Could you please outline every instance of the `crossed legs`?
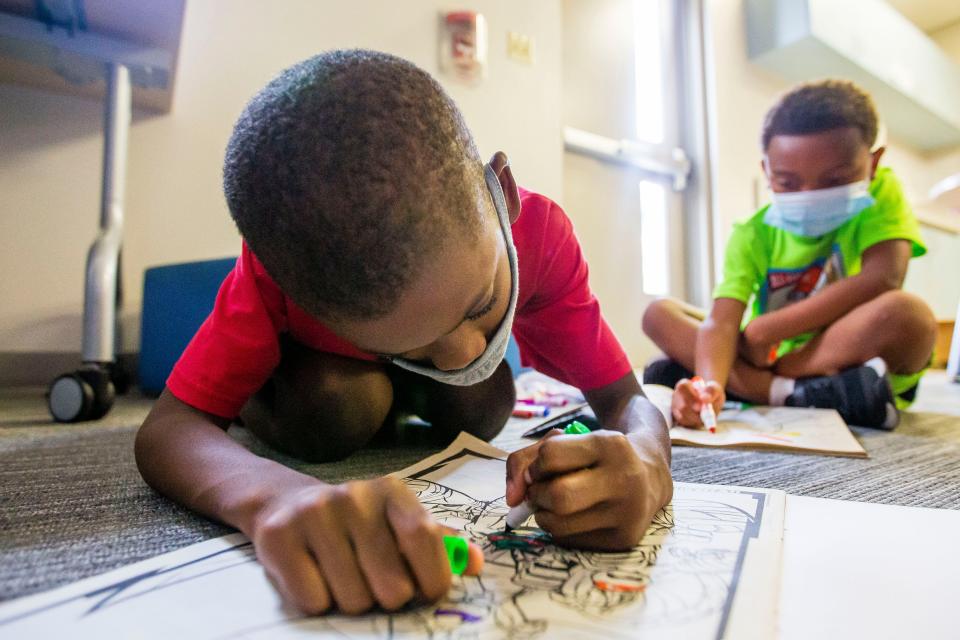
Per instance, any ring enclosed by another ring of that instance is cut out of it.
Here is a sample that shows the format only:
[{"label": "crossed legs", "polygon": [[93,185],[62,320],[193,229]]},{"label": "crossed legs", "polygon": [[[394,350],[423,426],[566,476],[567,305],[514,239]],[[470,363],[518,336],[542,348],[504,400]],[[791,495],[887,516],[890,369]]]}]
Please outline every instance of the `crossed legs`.
[{"label": "crossed legs", "polygon": [[[800,349],[783,357],[770,369],[758,368],[739,358],[735,361],[726,387],[737,395],[757,403],[767,403],[771,383],[775,375],[790,378],[830,375],[878,356],[885,360],[891,373],[902,374],[915,373],[927,365],[936,336],[936,322],[928,306],[918,296],[895,289],[857,307],[833,323]],[[702,310],[675,299],[660,299],[650,304],[643,318],[643,330],[666,355],[691,371],[695,369],[695,355],[697,331],[704,317]]]}]

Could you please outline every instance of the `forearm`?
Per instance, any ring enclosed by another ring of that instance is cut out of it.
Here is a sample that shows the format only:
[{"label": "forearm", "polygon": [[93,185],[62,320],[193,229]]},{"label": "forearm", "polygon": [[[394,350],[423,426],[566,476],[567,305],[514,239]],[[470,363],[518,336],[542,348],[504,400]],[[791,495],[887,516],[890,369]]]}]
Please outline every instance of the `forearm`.
[{"label": "forearm", "polygon": [[[662,413],[645,397],[632,371],[626,378],[613,385],[621,392],[598,403],[595,396],[587,395],[604,428],[624,434],[624,441],[620,447],[613,447],[617,473],[632,477],[626,469],[635,468],[637,484],[632,491],[642,507],[638,512],[620,514],[619,521],[641,528],[629,535],[630,543],[617,546],[633,546],[639,541],[654,514],[669,502],[673,494],[673,483],[670,471],[671,465],[671,443],[668,426]],[[644,514],[637,519],[637,514]]]},{"label": "forearm", "polygon": [[828,326],[860,305],[887,291],[897,288],[897,284],[889,279],[860,272],[862,273],[846,278],[829,285],[814,295],[776,311],[763,315],[751,322],[747,329],[747,336],[750,341],[759,344],[771,344]]},{"label": "forearm", "polygon": [[711,316],[706,318],[698,331],[696,349],[696,373],[706,380],[716,381],[721,387],[726,387],[730,373],[737,356],[737,343],[739,336],[739,327],[737,322],[729,321],[717,321]]},{"label": "forearm", "polygon": [[632,443],[647,455],[653,455],[669,469],[671,459],[671,446],[668,426],[661,412],[645,396],[632,371],[620,380],[600,390],[586,392],[585,394],[603,428],[624,433]]},{"label": "forearm", "polygon": [[206,419],[198,412],[179,410],[178,400],[165,391],[137,434],[135,451],[138,468],[147,483],[159,492],[192,510],[235,527],[250,536],[256,515],[264,505],[279,494],[318,484],[317,480],[272,461],[255,455],[229,437],[221,427]]}]

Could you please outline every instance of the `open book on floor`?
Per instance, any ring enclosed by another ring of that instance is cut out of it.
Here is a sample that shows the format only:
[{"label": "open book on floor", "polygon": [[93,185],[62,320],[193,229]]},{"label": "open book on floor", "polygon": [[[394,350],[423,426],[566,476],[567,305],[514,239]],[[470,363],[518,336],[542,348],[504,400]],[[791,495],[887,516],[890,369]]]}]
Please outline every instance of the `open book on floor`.
[{"label": "open book on floor", "polygon": [[649,399],[661,410],[671,428],[671,440],[674,444],[711,447],[772,450],[835,456],[866,458],[867,454],[838,413],[831,409],[760,406],[726,409],[719,414],[716,434],[706,430],[674,426],[670,410],[673,390],[668,387],[650,384],[642,386]]},{"label": "open book on floor", "polygon": [[[795,452],[822,455],[867,458],[867,454],[838,413],[834,410],[807,408],[758,406],[724,410],[719,416],[716,434],[705,430],[674,426],[670,410],[673,390],[667,386],[648,384],[642,386],[650,401],[661,410],[671,428],[671,439],[674,444],[697,446]],[[510,440],[514,447],[525,446],[524,438],[540,438],[552,428],[562,429],[576,419],[592,429],[599,428],[592,411],[578,390],[560,383],[538,372],[522,374],[517,382],[519,397],[529,396],[539,391],[549,391],[552,395],[565,394],[570,403],[560,408],[553,408],[547,417],[523,421],[522,437]]]}]

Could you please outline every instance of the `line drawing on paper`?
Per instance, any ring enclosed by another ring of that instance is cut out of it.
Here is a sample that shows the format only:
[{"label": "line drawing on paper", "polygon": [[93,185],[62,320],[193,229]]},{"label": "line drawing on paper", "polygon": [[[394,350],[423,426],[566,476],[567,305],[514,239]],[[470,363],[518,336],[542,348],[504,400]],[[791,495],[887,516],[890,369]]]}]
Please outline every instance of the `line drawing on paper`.
[{"label": "line drawing on paper", "polygon": [[[648,633],[658,637],[723,638],[749,543],[759,535],[767,497],[765,492],[698,486],[677,487],[672,504],[658,514],[640,545],[626,552],[610,553],[569,549],[550,544],[539,547],[498,549],[487,536],[503,531],[507,509],[503,499],[504,460],[467,447],[407,475],[405,482],[439,522],[461,530],[484,549],[486,564],[481,577],[456,576],[449,596],[437,605],[410,607],[397,613],[375,613],[358,617],[336,615],[306,617],[281,604],[261,573],[252,544],[236,534],[237,542],[219,550],[156,569],[140,572],[5,618],[0,608],[0,636],[24,626],[75,624],[76,637],[97,637],[97,630],[153,610],[158,619],[190,608],[214,618],[182,621],[189,630],[182,637],[263,639],[326,632],[349,638],[555,638],[602,634],[614,638]],[[151,625],[139,630],[138,637],[170,637],[166,620],[158,620],[155,636]],[[249,600],[232,602],[244,615],[232,615],[224,584]],[[198,604],[198,593],[211,601]]]}]

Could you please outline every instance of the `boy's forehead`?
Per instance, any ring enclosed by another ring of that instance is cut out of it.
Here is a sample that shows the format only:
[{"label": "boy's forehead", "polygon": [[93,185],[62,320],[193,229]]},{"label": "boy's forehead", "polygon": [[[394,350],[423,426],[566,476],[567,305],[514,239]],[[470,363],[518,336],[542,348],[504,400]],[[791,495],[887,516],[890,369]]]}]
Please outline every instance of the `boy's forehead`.
[{"label": "boy's forehead", "polygon": [[802,166],[821,165],[825,169],[856,161],[869,152],[869,147],[865,142],[860,131],[853,127],[844,127],[810,134],[778,134],[772,137],[766,151],[765,157],[772,171],[787,170],[793,166]]},{"label": "boy's forehead", "polygon": [[469,237],[455,232],[445,242],[445,247],[429,261],[405,289],[396,307],[385,316],[368,321],[331,321],[331,328],[361,348],[374,353],[400,353],[425,346],[447,333],[461,322],[478,295],[489,290],[500,261],[505,259],[506,251],[504,236],[499,227],[485,225],[479,237]]}]

